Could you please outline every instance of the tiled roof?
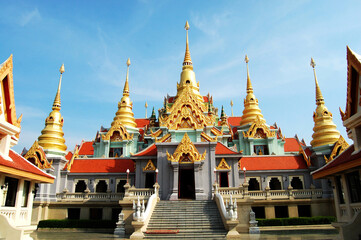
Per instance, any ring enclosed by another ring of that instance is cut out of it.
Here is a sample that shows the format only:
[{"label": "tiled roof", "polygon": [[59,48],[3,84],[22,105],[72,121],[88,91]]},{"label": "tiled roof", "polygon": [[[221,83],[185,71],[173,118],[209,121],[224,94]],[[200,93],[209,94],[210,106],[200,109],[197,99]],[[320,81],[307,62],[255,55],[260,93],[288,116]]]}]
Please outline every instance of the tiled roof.
[{"label": "tiled roof", "polygon": [[354,152],[354,145],[351,145],[350,147],[345,150],[338,156],[333,160],[324,166],[317,170],[313,172],[312,173],[313,177],[316,179],[328,176],[342,171],[356,167],[360,167],[361,165],[361,151],[355,154],[351,154]]},{"label": "tiled roof", "polygon": [[215,153],[217,155],[221,155],[236,154],[241,154],[230,149],[221,143],[219,142],[217,142]]},{"label": "tiled roof", "polygon": [[65,157],[68,161],[71,160],[71,159],[73,155],[73,153],[69,151],[65,156]]},{"label": "tiled roof", "polygon": [[235,126],[240,126],[240,123],[242,119],[242,117],[228,117],[227,120],[230,125]]},{"label": "tiled roof", "polygon": [[34,165],[28,161],[20,155],[14,151],[10,149],[9,153],[9,157],[13,160],[11,161],[7,160],[0,155],[0,165],[12,168],[18,170],[30,173],[53,180],[55,178],[54,177],[44,172]]},{"label": "tiled roof", "polygon": [[79,153],[79,155],[93,155],[94,153],[93,142],[91,141],[87,141],[89,142],[82,142],[80,146]]},{"label": "tiled roof", "polygon": [[203,98],[204,102],[208,102],[209,100],[207,96],[203,96]]},{"label": "tiled roof", "polygon": [[153,144],[149,146],[145,149],[133,155],[134,156],[156,156],[157,154],[157,148],[155,144],[153,142]]},{"label": "tiled roof", "polygon": [[307,166],[302,156],[301,155],[295,156],[277,156],[272,155],[268,156],[250,156],[242,157],[240,160],[240,168],[246,167],[247,171],[266,170],[290,170],[303,169],[307,169]]},{"label": "tiled roof", "polygon": [[137,123],[137,128],[142,128],[148,125],[149,125],[150,120],[146,118],[141,118],[143,119],[135,119],[136,125]]},{"label": "tiled roof", "polygon": [[300,149],[299,148],[300,146],[296,138],[285,138],[284,151],[287,152],[299,152]]},{"label": "tiled roof", "polygon": [[83,158],[81,159],[74,159],[74,161],[70,171],[72,173],[125,173],[127,169],[129,169],[131,173],[132,172],[136,171],[135,170],[133,161],[129,159],[99,159]]}]

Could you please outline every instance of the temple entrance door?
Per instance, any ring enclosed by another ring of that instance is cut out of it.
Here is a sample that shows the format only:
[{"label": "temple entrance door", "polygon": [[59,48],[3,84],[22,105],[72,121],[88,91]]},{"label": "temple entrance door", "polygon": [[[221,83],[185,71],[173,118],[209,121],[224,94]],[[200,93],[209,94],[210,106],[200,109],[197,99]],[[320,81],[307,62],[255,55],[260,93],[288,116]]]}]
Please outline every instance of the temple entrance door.
[{"label": "temple entrance door", "polygon": [[194,170],[194,166],[192,165],[193,166],[180,167],[179,172],[179,176],[178,183],[179,187],[178,198],[183,199],[195,199],[195,189]]}]

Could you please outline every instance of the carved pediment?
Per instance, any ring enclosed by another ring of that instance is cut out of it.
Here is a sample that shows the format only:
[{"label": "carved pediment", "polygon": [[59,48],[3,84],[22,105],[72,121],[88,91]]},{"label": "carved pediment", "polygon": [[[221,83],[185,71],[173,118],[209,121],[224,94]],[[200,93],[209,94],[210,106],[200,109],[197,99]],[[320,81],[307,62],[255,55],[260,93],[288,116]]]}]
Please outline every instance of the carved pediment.
[{"label": "carved pediment", "polygon": [[254,123],[251,126],[247,132],[243,132],[243,136],[246,138],[264,138],[275,137],[275,132],[270,130],[268,126],[265,123],[265,121],[261,120],[259,116],[258,116]]},{"label": "carved pediment", "polygon": [[147,164],[143,169],[143,171],[155,171],[156,169],[155,165],[153,164],[152,160],[149,160]]},{"label": "carved pediment", "polygon": [[231,168],[227,163],[225,159],[223,157],[221,161],[219,164],[216,168],[218,170],[230,170]]},{"label": "carved pediment", "polygon": [[52,161],[50,162],[48,161],[44,152],[42,148],[38,143],[38,141],[35,141],[34,143],[27,153],[25,154],[24,158],[26,159],[41,169],[45,169],[52,168]]},{"label": "carved pediment", "polygon": [[105,140],[110,140],[113,142],[118,142],[126,140],[130,140],[133,139],[133,135],[135,134],[129,134],[125,127],[124,126],[120,121],[116,121],[111,127],[105,135],[102,135],[102,139]]},{"label": "carved pediment", "polygon": [[350,146],[349,145],[342,136],[341,134],[340,136],[336,143],[335,144],[333,149],[328,159],[325,155],[324,158],[326,162],[327,163],[331,161],[344,151],[346,149]]},{"label": "carved pediment", "polygon": [[204,160],[206,156],[206,149],[203,154],[200,154],[193,143],[191,141],[186,132],[185,134],[175,151],[172,155],[167,152],[167,157],[168,161],[182,163],[190,163],[199,162]]},{"label": "carved pediment", "polygon": [[191,87],[186,87],[182,92],[176,99],[175,102],[169,110],[170,114],[166,114],[159,117],[160,125],[168,127],[168,129],[189,129],[187,128],[196,129],[202,129],[206,126],[213,125],[214,121],[214,116],[204,114],[207,110],[207,108],[203,102],[196,96]]}]

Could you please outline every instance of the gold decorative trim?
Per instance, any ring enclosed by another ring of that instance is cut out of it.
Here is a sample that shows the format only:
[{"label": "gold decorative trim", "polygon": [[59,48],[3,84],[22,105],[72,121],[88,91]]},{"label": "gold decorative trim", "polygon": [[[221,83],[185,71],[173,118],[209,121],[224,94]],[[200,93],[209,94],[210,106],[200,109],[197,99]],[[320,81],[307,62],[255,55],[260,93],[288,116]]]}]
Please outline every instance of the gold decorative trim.
[{"label": "gold decorative trim", "polygon": [[150,133],[151,137],[154,137],[155,138],[161,135],[163,131],[160,129],[159,128],[156,132],[152,133],[154,132],[150,129],[151,135]]},{"label": "gold decorative trim", "polygon": [[[242,131],[244,138],[266,138],[275,137],[275,132],[270,130],[265,123],[264,119],[263,121],[258,115],[255,121],[251,126],[247,132],[243,132]],[[259,131],[260,130],[262,131]]]},{"label": "gold decorative trim", "polygon": [[349,145],[342,136],[341,134],[338,140],[335,144],[333,149],[328,159],[325,155],[324,158],[326,162],[326,164],[333,160],[335,158],[345,150],[349,147]]},{"label": "gold decorative trim", "polygon": [[299,153],[302,154],[303,157],[308,167],[311,166],[311,162],[310,159],[306,154],[304,150],[300,144],[299,147]]},{"label": "gold decorative trim", "polygon": [[231,170],[231,167],[229,166],[224,158],[222,158],[221,162],[219,164],[216,168],[216,170]]},{"label": "gold decorative trim", "polygon": [[211,130],[211,134],[212,133],[216,136],[222,136],[223,134],[223,128],[220,130],[216,129],[218,128],[213,127]]},{"label": "gold decorative trim", "polygon": [[33,164],[37,166],[37,167],[41,169],[45,169],[52,168],[52,165],[53,161],[49,162],[47,159],[45,154],[42,148],[38,143],[38,141],[35,141],[29,150],[25,155],[24,158],[28,160],[29,162],[29,159],[34,159],[34,163]]},{"label": "gold decorative trim", "polygon": [[201,133],[202,141],[204,141],[202,140],[209,142],[217,142],[217,140],[218,136],[216,134],[215,138],[213,138],[205,133],[203,132]]},{"label": "gold decorative trim", "polygon": [[72,157],[68,163],[67,170],[70,171],[73,164],[74,163],[74,159],[78,158],[79,156],[79,151],[80,147],[78,146],[76,146],[74,152],[74,153]]},{"label": "gold decorative trim", "polygon": [[116,139],[112,139],[112,141],[117,142],[119,142],[125,140],[129,140],[133,139],[133,135],[135,134],[129,134],[125,127],[124,126],[120,121],[115,121],[114,123],[107,133],[108,134],[102,135],[102,140],[110,140],[111,137],[113,137],[114,132],[119,132],[120,136]]},{"label": "gold decorative trim", "polygon": [[155,142],[169,142],[171,139],[171,134],[169,133],[165,135],[159,139],[156,138],[158,137],[155,137]]},{"label": "gold decorative trim", "polygon": [[200,154],[193,143],[191,141],[186,132],[184,136],[173,154],[172,156],[168,151],[166,152],[168,161],[182,163],[186,164],[190,163],[199,162],[204,160],[206,156],[206,149],[203,154]]},{"label": "gold decorative trim", "polygon": [[147,164],[143,169],[143,171],[155,171],[156,169],[155,165],[153,164],[152,160],[149,160]]},{"label": "gold decorative trim", "polygon": [[29,179],[30,179],[44,183],[54,183],[54,179],[50,177],[47,177],[24,171],[1,165],[0,166],[0,172],[22,177]]},{"label": "gold decorative trim", "polygon": [[206,126],[213,125],[215,118],[211,116],[204,114],[204,112],[207,112],[207,108],[205,105],[193,91],[193,90],[190,86],[186,86],[184,90],[181,93],[176,99],[174,103],[169,110],[170,114],[165,114],[159,117],[160,126],[164,126],[170,129],[175,130],[187,128],[190,129],[202,129]]}]

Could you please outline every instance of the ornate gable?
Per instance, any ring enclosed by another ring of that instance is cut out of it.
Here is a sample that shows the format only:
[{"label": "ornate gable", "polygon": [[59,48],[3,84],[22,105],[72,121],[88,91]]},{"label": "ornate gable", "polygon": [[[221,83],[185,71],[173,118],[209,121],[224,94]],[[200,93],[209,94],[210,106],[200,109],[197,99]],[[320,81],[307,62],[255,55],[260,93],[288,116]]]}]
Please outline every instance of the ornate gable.
[{"label": "ornate gable", "polygon": [[124,126],[120,121],[116,121],[105,135],[102,135],[102,139],[105,140],[110,140],[113,142],[119,142],[125,140],[129,140],[133,139],[133,134],[129,134],[125,127]]},{"label": "ornate gable", "polygon": [[38,143],[38,141],[35,141],[29,150],[25,155],[25,156],[23,157],[36,166],[41,169],[45,169],[52,168],[52,161],[50,162],[48,161],[44,152],[42,148]]},{"label": "ornate gable", "polygon": [[149,160],[147,164],[143,169],[143,171],[155,171],[156,169],[155,165],[153,164],[152,160]]},{"label": "ornate gable", "polygon": [[[70,171],[72,166],[74,162],[74,158],[75,159],[79,157],[79,151],[80,147],[78,146],[76,146],[74,152],[73,156],[72,157],[69,161],[67,165],[67,170]],[[83,158],[86,158],[86,154],[85,157]]]},{"label": "ornate gable", "polygon": [[264,120],[262,120],[258,115],[255,121],[251,126],[247,132],[243,132],[243,136],[246,138],[264,138],[275,137],[275,132],[270,130],[267,125],[266,125]]},{"label": "ornate gable", "polygon": [[191,87],[187,86],[186,87],[177,98],[172,106],[169,111],[170,113],[169,115],[161,116],[159,117],[160,125],[165,126],[169,129],[174,129],[174,130],[187,128],[196,129],[202,129],[206,126],[213,125],[215,120],[213,116],[204,114],[207,110],[207,107],[205,105],[193,91]]},{"label": "ornate gable", "polygon": [[218,170],[230,170],[231,168],[227,163],[225,159],[223,157],[221,161],[219,164],[216,168]]},{"label": "ornate gable", "polygon": [[346,149],[350,146],[349,145],[342,136],[341,134],[340,137],[335,144],[333,149],[329,157],[330,158],[326,158],[326,156],[324,156],[326,163],[328,163],[338,156],[340,154]]},{"label": "ornate gable", "polygon": [[190,163],[199,162],[204,160],[206,156],[206,149],[203,154],[200,154],[193,143],[191,141],[186,132],[184,136],[173,154],[173,155],[169,154],[167,150],[167,157],[168,161],[182,163]]},{"label": "ornate gable", "polygon": [[22,114],[18,119],[16,116],[16,112],[14,96],[13,75],[13,66],[12,55],[2,64],[0,64],[0,71],[1,91],[2,91],[1,95],[0,104],[2,105],[2,109],[0,109],[0,114],[4,114],[5,120],[11,124],[19,128],[21,127],[20,125],[22,118]]}]

